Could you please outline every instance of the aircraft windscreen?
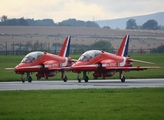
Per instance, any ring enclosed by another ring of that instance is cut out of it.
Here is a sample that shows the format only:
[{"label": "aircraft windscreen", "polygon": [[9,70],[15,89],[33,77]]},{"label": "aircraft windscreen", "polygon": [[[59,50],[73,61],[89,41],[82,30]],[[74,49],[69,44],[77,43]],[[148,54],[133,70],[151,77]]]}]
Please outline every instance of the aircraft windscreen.
[{"label": "aircraft windscreen", "polygon": [[98,50],[90,50],[81,55],[79,59],[77,60],[80,60],[84,62],[88,61],[93,58],[97,56],[102,52]]},{"label": "aircraft windscreen", "polygon": [[44,55],[44,53],[42,52],[37,51],[39,52],[32,52],[26,55],[21,62],[28,63],[32,62],[37,59]]}]

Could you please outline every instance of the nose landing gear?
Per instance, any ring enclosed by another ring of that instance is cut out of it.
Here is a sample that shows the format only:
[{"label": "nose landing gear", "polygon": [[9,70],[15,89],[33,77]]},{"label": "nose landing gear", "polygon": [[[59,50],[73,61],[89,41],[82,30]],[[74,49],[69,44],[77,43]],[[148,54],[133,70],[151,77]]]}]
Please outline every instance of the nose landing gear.
[{"label": "nose landing gear", "polygon": [[[29,83],[33,82],[32,81],[32,76],[31,78],[29,71],[27,74],[27,77],[26,77]],[[24,83],[26,79],[25,79],[23,75],[25,74],[21,74],[21,79],[22,83]]]}]

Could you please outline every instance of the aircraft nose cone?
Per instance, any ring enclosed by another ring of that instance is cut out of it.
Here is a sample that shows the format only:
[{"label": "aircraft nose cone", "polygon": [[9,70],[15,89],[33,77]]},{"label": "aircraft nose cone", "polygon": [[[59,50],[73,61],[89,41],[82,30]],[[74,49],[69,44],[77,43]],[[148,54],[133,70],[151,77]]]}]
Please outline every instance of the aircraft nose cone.
[{"label": "aircraft nose cone", "polygon": [[70,67],[75,68],[76,65],[74,64]]},{"label": "aircraft nose cone", "polygon": [[22,72],[23,69],[22,68],[27,65],[25,63],[22,63],[18,64],[16,67],[15,65],[15,70],[13,70],[17,73]]},{"label": "aircraft nose cone", "polygon": [[79,70],[84,67],[82,66],[85,65],[85,64],[79,61],[77,62],[76,63],[72,65],[72,69],[75,70]]},{"label": "aircraft nose cone", "polygon": [[78,65],[77,63],[71,66],[73,70],[76,70]]},{"label": "aircraft nose cone", "polygon": [[14,71],[17,73],[20,71],[19,66],[18,64],[17,66],[16,66]]}]

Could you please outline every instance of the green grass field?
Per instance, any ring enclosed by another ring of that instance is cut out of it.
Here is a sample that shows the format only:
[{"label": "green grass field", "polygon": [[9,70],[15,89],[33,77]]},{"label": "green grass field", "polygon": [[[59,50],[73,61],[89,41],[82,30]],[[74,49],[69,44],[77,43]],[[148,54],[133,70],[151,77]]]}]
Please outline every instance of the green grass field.
[{"label": "green grass field", "polygon": [[[151,69],[143,71],[134,71],[126,73],[124,73],[124,75],[127,79],[130,78],[164,78],[164,55],[162,54],[132,54],[130,57],[134,59],[142,60],[146,61],[153,62],[156,64],[153,66],[161,66],[161,68],[159,69]],[[6,71],[5,68],[9,68],[14,67],[21,61],[24,56],[0,56],[0,81],[20,81],[20,75],[14,73],[14,71]],[[68,78],[68,80],[71,79],[76,80],[77,78],[77,74],[75,73],[70,72],[66,72],[66,74]],[[55,76],[51,78],[48,79],[52,80],[60,80],[61,78],[61,73],[60,73]],[[134,63],[134,66],[151,66],[153,65],[138,63]],[[115,75],[106,79],[118,79],[120,75],[116,74]],[[71,55],[72,58],[79,59],[77,58],[81,55]],[[89,79],[93,79],[92,72],[88,74],[89,78]],[[33,73],[32,76],[35,81],[36,78],[35,73]],[[45,80],[43,77],[42,80]],[[100,77],[99,79],[101,79]]]},{"label": "green grass field", "polygon": [[94,89],[62,90],[58,90],[24,91],[0,91],[0,120],[12,120],[10,119],[19,120],[46,120],[44,119],[51,120],[71,120],[75,119],[78,120],[85,120],[83,119],[92,120],[90,119],[99,120],[105,120],[109,119],[114,120],[162,120],[164,119],[164,113],[163,115],[164,107],[163,103],[164,99],[164,88],[132,88],[130,89]]},{"label": "green grass field", "polygon": [[[8,120],[12,119],[23,120],[39,120],[46,119],[50,120],[59,119],[66,120],[71,119],[82,120],[86,119],[88,120],[92,119],[99,120],[105,119],[124,120],[130,119],[137,120],[141,119],[148,120],[164,120],[164,113],[163,115],[164,108],[164,103],[163,105],[164,97],[164,88],[131,88],[129,89],[88,89],[66,90],[48,90],[14,91],[0,91],[0,120]],[[160,66],[163,68],[143,71],[137,72],[133,72],[125,73],[126,78],[164,78],[164,54],[146,54],[144,55],[136,54],[129,56],[135,59],[143,60],[152,62],[156,63],[155,66]],[[4,69],[7,67],[15,67],[21,60],[24,56],[0,56],[0,81],[20,81],[20,75],[15,74],[13,71],[5,71]],[[76,73],[72,73],[68,72],[67,75],[69,79],[76,79]],[[60,72],[58,75],[50,79],[56,80],[60,80]],[[147,64],[134,63],[134,66],[142,65],[146,66]],[[71,55],[71,57],[77,59],[80,55]],[[108,79],[114,79],[118,78],[118,73],[116,75]],[[92,72],[88,75],[92,80]],[[31,76],[35,77],[35,73]]]}]

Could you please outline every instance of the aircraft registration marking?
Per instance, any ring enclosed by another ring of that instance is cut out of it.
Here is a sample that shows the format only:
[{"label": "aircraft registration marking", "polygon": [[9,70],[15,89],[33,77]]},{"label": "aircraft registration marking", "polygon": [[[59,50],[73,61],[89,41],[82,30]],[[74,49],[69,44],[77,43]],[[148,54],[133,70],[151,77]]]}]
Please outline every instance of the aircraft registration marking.
[{"label": "aircraft registration marking", "polygon": [[116,67],[117,65],[117,63],[108,63],[103,65],[105,67]]},{"label": "aircraft registration marking", "polygon": [[114,67],[118,65],[115,63],[110,63],[110,67]]},{"label": "aircraft registration marking", "polygon": [[59,67],[59,65],[57,64],[50,64],[46,65],[46,67]]}]

